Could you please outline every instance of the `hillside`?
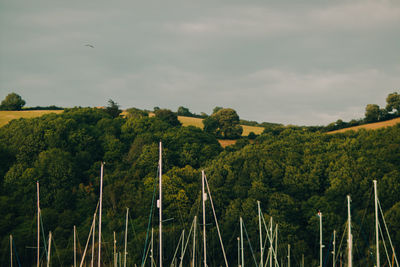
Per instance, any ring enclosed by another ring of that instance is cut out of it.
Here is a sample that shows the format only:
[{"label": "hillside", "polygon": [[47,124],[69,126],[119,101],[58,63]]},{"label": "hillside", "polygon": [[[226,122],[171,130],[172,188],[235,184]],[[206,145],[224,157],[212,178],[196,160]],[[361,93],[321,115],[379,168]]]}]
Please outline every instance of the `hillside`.
[{"label": "hillside", "polygon": [[385,127],[393,126],[399,123],[400,123],[400,118],[396,118],[391,120],[386,121],[373,123],[356,126],[342,129],[329,132],[328,133],[328,134],[332,134],[345,132],[350,131],[357,131],[361,129],[373,130]]},{"label": "hillside", "polygon": [[[41,213],[44,235],[51,231],[57,247],[57,256],[52,258],[52,266],[72,266],[72,229],[75,224],[82,244],[88,235],[99,195],[100,162],[105,161],[103,200],[103,246],[104,264],[111,267],[113,236],[115,230],[118,251],[122,251],[126,208],[129,207],[128,266],[140,265],[149,229],[153,226],[157,232],[157,212],[149,219],[150,210],[156,211],[158,146],[159,139],[163,141],[163,217],[167,219],[163,226],[164,240],[169,245],[164,247],[165,262],[171,262],[183,228],[188,234],[194,215],[200,219],[201,170],[205,170],[228,259],[232,266],[236,261],[240,216],[246,224],[246,233],[255,247],[256,257],[259,258],[257,201],[260,201],[264,219],[268,223],[271,217],[279,226],[278,255],[286,255],[287,244],[291,244],[293,259],[298,262],[304,253],[305,266],[316,266],[318,262],[319,225],[316,214],[320,210],[324,215],[324,253],[330,255],[331,237],[334,228],[340,236],[345,231],[347,208],[345,204],[347,194],[351,194],[354,244],[358,251],[354,256],[355,265],[371,266],[373,256],[374,218],[372,180],[378,180],[380,202],[395,248],[400,247],[400,126],[390,127],[377,131],[350,132],[339,135],[331,135],[294,128],[284,129],[280,134],[266,133],[256,138],[254,143],[239,145],[223,150],[214,136],[194,127],[174,126],[152,117],[130,119],[112,116],[98,109],[69,109],[57,116],[44,116],[27,120],[19,120],[0,128],[0,205],[2,212],[0,218],[0,258],[9,255],[9,234],[13,235],[22,266],[33,266],[36,255],[30,247],[35,245],[36,181],[40,182]],[[210,266],[224,265],[209,200],[207,204],[207,237]],[[246,265],[252,265],[252,256],[249,249],[244,251]],[[185,256],[183,266],[190,266],[189,257]],[[196,253],[201,256],[201,246],[198,242]],[[197,232],[197,241],[201,241],[201,233]],[[333,265],[329,256],[326,266]],[[199,256],[196,266],[201,266]],[[83,255],[79,251],[78,260]]]},{"label": "hillside", "polygon": [[[41,116],[45,114],[54,113],[58,113],[64,112],[61,110],[31,110],[27,111],[0,111],[0,128],[6,124],[10,121],[14,119],[25,118],[32,118]],[[183,116],[178,116],[178,120],[182,123],[183,126],[193,126],[198,127],[202,129],[203,127],[202,118],[187,117]],[[262,133],[264,129],[263,127],[260,127],[243,125],[242,124],[243,130],[242,136],[248,136],[251,131],[258,135]],[[126,115],[124,112],[121,114]]]},{"label": "hillside", "polygon": [[61,110],[24,110],[20,111],[0,111],[0,127],[4,126],[6,124],[10,121],[14,119],[25,118],[32,118],[41,116],[47,114],[52,113],[56,113],[58,114],[64,112]]}]

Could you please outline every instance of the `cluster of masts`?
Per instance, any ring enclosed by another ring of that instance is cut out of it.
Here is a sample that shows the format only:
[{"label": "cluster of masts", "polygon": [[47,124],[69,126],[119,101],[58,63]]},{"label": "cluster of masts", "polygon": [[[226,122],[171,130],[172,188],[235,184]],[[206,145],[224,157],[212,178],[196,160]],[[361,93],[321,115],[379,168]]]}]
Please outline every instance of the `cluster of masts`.
[{"label": "cluster of masts", "polygon": [[[274,225],[272,216],[267,224],[261,209],[260,201],[257,201],[258,210],[259,226],[260,258],[259,261],[255,258],[243,219],[240,216],[240,237],[237,237],[238,244],[237,267],[245,267],[244,248],[244,238],[243,233],[245,233],[247,238],[253,259],[256,267],[280,267],[277,256],[278,240],[278,224]],[[84,265],[90,239],[92,242],[90,267],[95,267],[95,236],[97,211],[98,213],[98,246],[97,267],[102,265],[101,257],[102,227],[102,197],[104,165],[102,161],[100,175],[100,197],[94,215],[88,238],[85,247],[79,266],[82,267]],[[373,267],[381,267],[380,258],[380,242],[379,237],[384,235],[379,220],[379,210],[383,221],[387,238],[389,242],[392,255],[391,261],[384,238],[382,239],[388,262],[388,267],[399,267],[399,265],[389,233],[378,198],[377,187],[377,181],[374,179],[375,225],[376,257],[376,265]],[[159,258],[157,266],[153,253],[153,243],[154,231],[152,227],[151,232],[151,241],[149,247],[145,248],[142,262],[139,266],[144,267],[148,258],[150,258],[151,267],[163,267],[162,210],[162,144],[160,141],[159,146],[159,198],[157,201],[157,206],[159,210]],[[208,267],[207,261],[206,232],[206,202],[210,197],[210,202],[224,260],[225,266],[229,267],[215,210],[206,176],[204,170],[202,172],[202,190],[203,232],[203,248],[202,263],[203,267]],[[185,230],[183,230],[178,242],[170,267],[182,267],[184,257],[191,237],[193,241],[190,267],[195,267],[196,259],[196,236],[197,216],[195,216],[185,242]],[[116,235],[113,231],[114,238],[113,259],[113,267],[126,267],[127,261],[127,240],[129,208],[126,208],[126,217],[124,239],[124,251],[122,255],[116,251]],[[350,208],[351,200],[349,194],[347,197],[347,206],[348,218],[346,226],[347,234],[347,267],[353,267],[353,237],[351,231],[351,212]],[[40,218],[41,214],[39,196],[39,181],[37,184],[37,267],[40,267]],[[323,250],[324,246],[322,240],[322,212],[319,211],[317,215],[319,219],[320,228],[319,267],[323,267]],[[334,229],[333,236],[333,242],[332,259],[333,267],[337,266],[338,256],[336,252],[336,232]],[[47,267],[51,266],[50,265],[52,234],[50,230],[48,238],[46,257]],[[77,267],[76,242],[76,226],[74,226],[74,260],[73,267]],[[13,238],[10,234],[10,266],[13,267]],[[288,244],[287,266],[290,267],[290,244]],[[301,267],[304,267],[304,256],[302,254]],[[179,260],[177,255],[180,247],[181,250]],[[263,227],[266,236],[263,240]]]}]

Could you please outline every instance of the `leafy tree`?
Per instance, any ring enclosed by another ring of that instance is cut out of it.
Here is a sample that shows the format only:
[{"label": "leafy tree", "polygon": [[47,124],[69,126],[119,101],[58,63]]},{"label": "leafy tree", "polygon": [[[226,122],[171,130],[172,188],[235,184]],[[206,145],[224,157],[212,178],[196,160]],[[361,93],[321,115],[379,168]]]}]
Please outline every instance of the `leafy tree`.
[{"label": "leafy tree", "polygon": [[122,111],[119,109],[119,105],[111,99],[109,99],[108,102],[108,106],[106,108],[106,112],[112,116],[114,118],[118,117]]},{"label": "leafy tree", "polygon": [[229,139],[235,139],[240,137],[243,131],[243,127],[239,125],[240,121],[238,116],[235,110],[228,108],[224,109],[221,109],[215,113],[214,113],[209,117],[203,120],[204,128],[205,131],[214,134],[219,137]]},{"label": "leafy tree", "polygon": [[396,92],[389,94],[386,99],[386,100],[387,103],[386,108],[388,112],[393,112],[391,111],[396,110],[396,114],[400,114],[400,95]]},{"label": "leafy tree", "polygon": [[158,109],[160,110],[156,110],[155,113],[156,118],[158,118],[163,121],[166,122],[172,126],[180,126],[181,124],[178,119],[176,114],[170,110],[166,109]]},{"label": "leafy tree", "polygon": [[139,118],[148,117],[148,112],[135,108],[130,108],[126,110],[127,114],[127,118]]},{"label": "leafy tree", "polygon": [[365,117],[365,121],[368,122],[375,122],[379,120],[380,116],[380,109],[378,105],[374,104],[369,104],[366,106]]},{"label": "leafy tree", "polygon": [[21,109],[25,104],[26,103],[21,97],[21,96],[15,93],[11,93],[7,95],[5,99],[1,102],[0,107],[1,110],[21,110]]},{"label": "leafy tree", "polygon": [[213,113],[212,114],[216,113],[220,110],[224,108],[222,107],[217,106],[213,109]]},{"label": "leafy tree", "polygon": [[182,116],[187,116],[189,117],[194,115],[189,111],[189,109],[188,108],[181,106],[180,106],[177,111],[177,115]]}]

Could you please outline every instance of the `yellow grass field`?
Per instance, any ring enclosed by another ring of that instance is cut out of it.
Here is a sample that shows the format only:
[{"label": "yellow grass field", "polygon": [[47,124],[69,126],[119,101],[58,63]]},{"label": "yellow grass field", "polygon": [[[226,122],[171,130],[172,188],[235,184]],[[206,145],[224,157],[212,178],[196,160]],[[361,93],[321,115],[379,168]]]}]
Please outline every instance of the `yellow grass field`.
[{"label": "yellow grass field", "polygon": [[328,132],[328,134],[332,134],[344,132],[349,131],[351,130],[356,131],[360,129],[364,129],[373,130],[385,127],[393,126],[399,123],[400,123],[400,118],[396,118],[391,120],[386,121],[373,123],[351,127],[334,131]]},{"label": "yellow grass field", "polygon": [[24,111],[0,111],[0,127],[4,126],[5,125],[10,121],[14,119],[25,118],[32,118],[41,116],[45,114],[54,113],[58,113],[58,114],[63,112],[63,110],[28,110]]}]

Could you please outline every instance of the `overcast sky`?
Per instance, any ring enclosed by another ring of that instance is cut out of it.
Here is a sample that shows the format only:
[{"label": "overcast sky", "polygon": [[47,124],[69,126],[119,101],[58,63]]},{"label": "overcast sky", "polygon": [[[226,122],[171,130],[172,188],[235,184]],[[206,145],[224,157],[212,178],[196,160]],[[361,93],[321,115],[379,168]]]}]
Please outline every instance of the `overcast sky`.
[{"label": "overcast sky", "polygon": [[307,1],[281,0],[273,1],[199,0],[135,1],[71,0],[67,1],[47,0],[22,1],[14,0],[0,0],[0,99],[12,91],[20,94],[29,106],[105,106],[110,97],[124,108],[135,107],[152,110],[156,106],[176,111],[179,106],[184,106],[196,113],[205,112],[209,114],[215,106],[234,108],[242,119],[300,125],[323,125],[340,119],[347,120],[363,118],[366,104],[373,103],[385,107],[385,97],[392,92],[400,92],[400,1],[314,0]]}]

